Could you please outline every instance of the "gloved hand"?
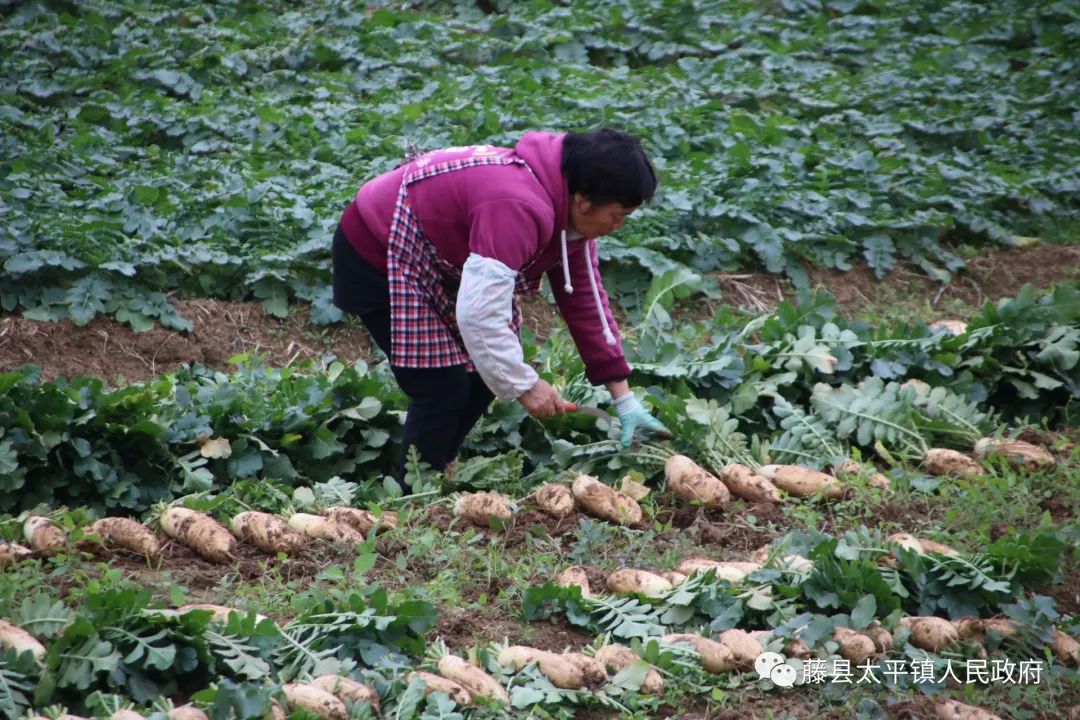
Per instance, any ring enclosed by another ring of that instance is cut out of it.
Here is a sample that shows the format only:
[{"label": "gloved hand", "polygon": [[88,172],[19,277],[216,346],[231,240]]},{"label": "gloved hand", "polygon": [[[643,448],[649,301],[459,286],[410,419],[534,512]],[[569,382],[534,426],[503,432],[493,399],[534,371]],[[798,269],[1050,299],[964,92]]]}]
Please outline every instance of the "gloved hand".
[{"label": "gloved hand", "polygon": [[631,391],[614,400],[614,405],[619,417],[622,429],[621,440],[623,447],[628,447],[631,443],[635,431],[641,430],[649,433],[662,432],[668,432],[666,427],[655,418],[643,407]]}]

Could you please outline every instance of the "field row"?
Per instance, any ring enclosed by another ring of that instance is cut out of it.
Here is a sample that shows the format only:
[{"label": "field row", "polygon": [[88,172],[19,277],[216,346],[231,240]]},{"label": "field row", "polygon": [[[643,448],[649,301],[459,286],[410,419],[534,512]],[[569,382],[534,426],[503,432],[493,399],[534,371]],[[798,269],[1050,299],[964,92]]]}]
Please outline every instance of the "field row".
[{"label": "field row", "polygon": [[[836,318],[830,298],[819,293],[755,319],[723,314],[670,332],[657,312],[637,328],[636,382],[647,384],[646,398],[678,439],[657,451],[644,444],[625,451],[608,439],[617,435],[611,424],[573,413],[543,422],[529,419],[516,403],[496,403],[472,434],[454,478],[439,478],[440,488],[487,489],[534,487],[574,465],[612,482],[630,468],[650,472],[675,452],[683,452],[716,471],[733,462],[753,468],[786,463],[818,469],[847,460],[854,451],[879,459],[896,472],[912,472],[935,446],[969,452],[980,438],[1005,436],[1014,422],[1043,417],[1052,429],[1076,414],[1080,293],[1065,285],[1037,296],[1030,287],[1015,299],[988,306],[961,329],[896,326],[875,329]],[[115,390],[90,377],[39,383],[32,367],[0,373],[0,512],[66,504],[141,513],[159,501],[238,482],[261,480],[295,487],[334,483],[365,501],[393,501],[396,486],[381,479],[396,463],[405,398],[384,369],[334,363],[274,369],[240,357],[231,375],[195,367]],[[541,368],[560,367],[561,378],[544,371],[570,401],[593,406],[605,400],[587,381],[565,334],[555,333],[533,358]],[[414,464],[406,481],[413,494],[438,490]]]},{"label": "field row", "polygon": [[[35,698],[70,698],[70,688],[99,687],[92,708],[119,707],[132,687],[144,689],[129,697],[141,706],[176,684],[167,677],[178,672],[182,687],[197,691],[207,671],[224,677],[192,697],[202,706],[220,713],[243,694],[246,711],[260,714],[282,699],[289,708],[322,697],[324,716],[338,718],[344,707],[296,685],[314,679],[325,688],[339,672],[369,683],[364,708],[417,713],[425,685],[466,706],[491,696],[520,708],[588,707],[647,710],[668,681],[676,688],[711,687],[708,675],[746,672],[766,648],[813,664],[823,660],[870,664],[880,672],[901,661],[927,663],[939,674],[959,658],[992,657],[995,663],[1045,663],[1046,682],[1080,659],[1080,644],[1055,627],[1053,607],[1025,599],[1026,592],[1053,577],[1064,546],[1057,530],[1001,539],[982,553],[964,552],[911,535],[878,536],[865,532],[840,539],[794,532],[738,562],[686,557],[672,575],[627,568],[610,573],[603,582],[622,597],[598,594],[590,586],[588,569],[566,568],[557,582],[533,588],[525,596],[525,616],[537,622],[556,613],[604,640],[575,657],[535,648],[481,645],[468,654],[477,666],[471,668],[435,643],[421,661],[422,635],[434,624],[433,609],[425,603],[389,602],[381,590],[312,593],[306,610],[291,618],[271,618],[207,605],[184,605],[173,611],[150,604],[149,591],[123,581],[108,590],[89,585],[77,613],[41,594],[13,604],[14,623],[55,641],[42,646],[22,637],[15,647],[31,652],[59,682],[38,682]],[[178,509],[160,519],[164,530],[206,550],[211,549],[196,514]],[[8,655],[3,669],[11,686],[28,693],[38,672],[27,659]],[[42,534],[73,561],[78,554],[41,521],[27,521],[30,535]],[[106,694],[118,669],[138,681],[119,696]],[[346,508],[327,515],[355,519],[372,534],[374,515]],[[383,515],[387,535],[416,533],[416,524],[395,527],[394,515]],[[430,675],[408,676],[408,669],[430,668],[461,682],[463,689]],[[93,530],[119,544],[125,534],[105,521]],[[187,646],[199,653],[199,667],[178,665]],[[244,537],[257,541],[259,523],[249,510]],[[449,713],[454,704],[435,696],[427,705]],[[957,707],[944,699],[935,705],[943,714]],[[942,611],[960,619],[952,623],[929,614]],[[77,547],[93,548],[92,537],[84,534]],[[594,654],[607,668],[580,658]],[[364,669],[350,660],[359,651]],[[469,515],[458,502],[463,522]]]},{"label": "field row", "polygon": [[468,4],[347,10],[332,2],[216,5],[177,9],[168,3],[81,2],[62,11],[30,3],[1,10],[0,42],[9,50],[0,78],[0,193],[4,206],[0,305],[43,319],[69,317],[81,324],[104,312],[143,330],[155,324],[187,329],[166,294],[258,299],[277,316],[296,298],[313,302],[313,322],[337,321],[328,286],[329,237],[337,217],[361,181],[399,163],[408,147],[513,143],[526,129],[585,129],[607,122],[639,134],[660,168],[662,195],[617,237],[602,244],[611,289],[632,314],[646,298],[650,280],[677,271],[702,288],[702,272],[756,265],[806,283],[805,264],[844,269],[863,259],[880,275],[909,258],[935,279],[948,279],[975,246],[1075,241],[1078,135],[1072,105],[1079,86],[1072,65],[1079,43],[1077,11],[1065,2],[954,3],[929,9],[923,2],[789,2],[764,10],[749,0],[714,1],[686,8],[648,0],[607,0],[589,9],[514,2],[489,15]]}]

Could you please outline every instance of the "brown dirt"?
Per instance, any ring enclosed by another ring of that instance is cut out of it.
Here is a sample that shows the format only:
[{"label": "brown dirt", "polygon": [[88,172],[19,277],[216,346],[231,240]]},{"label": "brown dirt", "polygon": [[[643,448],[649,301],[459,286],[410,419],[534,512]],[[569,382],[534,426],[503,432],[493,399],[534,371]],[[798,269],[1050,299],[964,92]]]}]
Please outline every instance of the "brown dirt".
[{"label": "brown dirt", "polygon": [[[94,376],[116,385],[120,377],[130,383],[151,379],[185,365],[201,364],[214,369],[229,369],[228,358],[241,353],[257,354],[270,366],[278,367],[331,354],[345,362],[378,360],[366,330],[354,319],[331,326],[318,326],[308,323],[309,309],[300,305],[284,320],[267,314],[258,303],[197,299],[175,301],[179,314],[193,323],[193,330],[185,334],[158,326],[139,334],[126,325],[100,315],[82,327],[69,320],[57,322],[40,322],[17,316],[0,314],[0,371],[31,364],[40,365],[45,381],[80,374]],[[525,324],[543,341],[558,321],[555,311],[541,298],[522,298],[520,304]]]},{"label": "brown dirt", "polygon": [[899,531],[914,532],[920,528],[940,523],[942,512],[933,496],[912,495],[902,502],[887,498],[871,507],[863,508],[866,513],[853,524],[851,509],[845,509],[838,518],[847,522],[837,522],[829,511],[832,506],[824,505],[825,516],[818,530],[825,533],[840,534],[861,523],[870,529],[879,529],[883,532],[890,533]]},{"label": "brown dirt", "polygon": [[1059,525],[1068,521],[1076,517],[1077,513],[1076,508],[1071,505],[1060,497],[1050,497],[1042,500],[1039,504],[1040,508],[1048,512],[1054,523]]},{"label": "brown dirt", "polygon": [[920,698],[910,702],[902,702],[889,705],[885,708],[889,720],[923,720],[935,717],[935,713],[933,708],[934,702],[929,698]]},{"label": "brown dirt", "polygon": [[577,651],[593,643],[595,637],[563,622],[540,621],[526,624],[517,619],[507,616],[505,612],[494,606],[488,605],[466,608],[444,607],[440,609],[440,617],[431,637],[440,637],[451,651],[462,654],[471,647],[488,642],[501,642],[505,640],[510,644],[520,644],[560,653],[567,648]]},{"label": "brown dirt", "polygon": [[[749,504],[746,510],[727,517],[722,516],[714,520],[703,518],[698,524],[699,533],[698,540],[704,547],[717,546],[732,552],[734,559],[742,559],[755,550],[769,543],[783,532],[776,527],[784,527],[785,520],[779,508],[771,503]],[[743,520],[747,514],[757,517],[757,522],[752,525]]]},{"label": "brown dirt", "polygon": [[[696,717],[702,720],[744,720],[774,718],[788,718],[824,720],[838,720],[851,718],[848,713],[816,706],[811,695],[810,699],[800,698],[796,692],[770,693],[759,691],[749,691],[738,694],[738,707],[683,718]],[[810,691],[798,691],[806,694],[810,695]]]},{"label": "brown dirt", "polygon": [[515,517],[511,526],[505,532],[505,545],[509,548],[513,548],[523,545],[529,536],[534,536],[538,534],[550,537],[558,537],[574,533],[579,525],[580,519],[588,516],[576,511],[562,517],[556,518],[536,508],[524,508]]},{"label": "brown dirt", "polygon": [[129,552],[114,550],[102,550],[97,553],[102,560],[110,559],[112,566],[121,569],[127,577],[142,585],[166,592],[179,578],[187,590],[189,602],[221,603],[220,588],[224,582],[255,583],[266,577],[268,566],[278,569],[281,581],[304,580],[313,578],[329,565],[342,562],[345,549],[323,541],[316,542],[304,553],[282,561],[250,545],[238,543],[235,554],[236,560],[231,563],[215,563],[199,556],[195,551],[176,541],[164,544],[160,557],[150,564],[144,558]]},{"label": "brown dirt", "polygon": [[444,533],[448,531],[455,518],[450,508],[445,505],[440,504],[438,505],[431,505],[423,510],[423,515],[419,518],[417,522],[425,526],[432,526]]},{"label": "brown dirt", "polygon": [[1063,568],[1065,572],[1062,582],[1036,590],[1034,594],[1046,595],[1054,599],[1057,611],[1063,615],[1080,616],[1080,565],[1073,564],[1070,568]]},{"label": "brown dirt", "polygon": [[[1041,245],[1031,248],[1003,250],[973,258],[950,282],[943,284],[931,280],[913,263],[902,261],[880,280],[866,262],[855,263],[849,271],[820,268],[807,268],[812,286],[825,288],[834,296],[842,314],[849,317],[880,308],[883,289],[886,297],[905,296],[913,298],[930,298],[932,308],[947,304],[950,300],[977,307],[988,301],[992,302],[1016,295],[1023,285],[1029,283],[1040,289],[1062,281],[1080,281],[1080,246]],[[715,277],[722,292],[720,303],[745,307],[757,312],[771,311],[782,300],[793,300],[797,294],[791,283],[778,275],[766,273],[716,273]],[[714,314],[716,302],[696,303],[684,309],[690,319],[702,319]]]},{"label": "brown dirt", "polygon": [[[191,299],[174,302],[179,313],[194,324],[189,334],[156,327],[142,334],[109,318],[98,317],[80,328],[71,321],[42,322],[0,313],[0,371],[32,363],[41,366],[44,380],[83,373],[115,384],[121,377],[129,383],[149,379],[187,364],[200,364],[217,369],[228,369],[228,358],[241,353],[257,354],[276,367],[330,354],[345,361],[373,360],[372,346],[364,328],[355,320],[331,326],[309,325],[307,307],[297,306],[287,319],[267,315],[258,303]],[[1047,246],[996,252],[976,258],[948,284],[940,285],[930,280],[910,263],[902,263],[880,281],[864,262],[845,272],[816,268],[809,271],[813,283],[830,289],[844,314],[850,316],[872,310],[900,295],[931,298],[933,307],[950,299],[973,305],[1015,295],[1025,282],[1040,287],[1067,280],[1080,281],[1080,246]],[[750,307],[762,313],[796,294],[790,283],[771,273],[716,274],[723,291],[722,303]],[[541,341],[562,321],[543,297],[522,298],[520,304],[525,324]],[[700,319],[714,314],[719,303],[697,299],[677,309],[679,318]]]},{"label": "brown dirt", "polygon": [[606,580],[608,573],[595,566],[581,566],[585,573],[590,590],[599,594],[607,592],[607,587]]},{"label": "brown dirt", "polygon": [[[768,693],[748,688],[740,688],[737,694],[733,692],[730,696],[734,701],[737,697],[737,706],[730,708],[718,707],[718,702],[698,699],[688,707],[675,708],[665,705],[660,706],[653,717],[674,720],[771,720],[780,718],[802,720],[850,720],[850,713],[825,707],[818,707],[812,691],[797,689],[781,692]],[[581,720],[615,719],[622,716],[612,712],[602,711],[587,707],[574,716]]]},{"label": "brown dirt", "polygon": [[968,261],[968,267],[956,274],[949,283],[941,284],[930,279],[911,263],[903,262],[879,280],[867,264],[860,263],[847,272],[834,270],[814,269],[810,271],[812,283],[829,289],[846,310],[859,312],[873,307],[879,287],[884,284],[909,293],[911,297],[930,297],[935,307],[944,299],[958,300],[968,305],[978,306],[1016,295],[1023,285],[1029,283],[1038,288],[1047,287],[1055,282],[1080,280],[1080,246],[1041,245],[1031,248],[1007,250],[981,256]]}]

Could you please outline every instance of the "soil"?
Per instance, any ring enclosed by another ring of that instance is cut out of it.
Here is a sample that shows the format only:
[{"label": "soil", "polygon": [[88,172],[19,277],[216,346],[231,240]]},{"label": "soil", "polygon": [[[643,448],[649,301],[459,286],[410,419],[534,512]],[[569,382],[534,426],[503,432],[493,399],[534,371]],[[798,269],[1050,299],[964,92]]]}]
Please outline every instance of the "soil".
[{"label": "soil", "polygon": [[[97,377],[112,385],[148,380],[187,364],[228,371],[230,357],[245,353],[257,355],[270,366],[279,367],[329,355],[344,361],[376,362],[382,358],[359,321],[352,318],[328,327],[308,323],[309,308],[299,305],[286,319],[268,315],[258,303],[194,299],[174,301],[179,314],[193,323],[192,331],[184,333],[157,326],[141,334],[110,318],[98,316],[82,327],[69,320],[46,323],[0,312],[0,372],[28,364],[40,365],[44,381],[79,374]],[[521,298],[519,304],[526,325],[542,342],[558,321],[555,311],[541,298]]]},{"label": "soil", "polygon": [[1032,594],[1046,595],[1054,599],[1057,611],[1063,615],[1070,615],[1075,617],[1080,615],[1080,565],[1074,564],[1069,568],[1062,568],[1065,572],[1063,579],[1054,585],[1034,590]]},{"label": "soil", "polygon": [[[110,318],[98,317],[81,327],[69,320],[51,323],[0,313],[0,371],[32,363],[41,367],[45,381],[80,374],[98,377],[111,384],[146,380],[186,365],[200,364],[210,368],[228,370],[230,357],[243,353],[256,354],[275,367],[329,355],[347,361],[380,359],[362,325],[355,318],[329,327],[308,324],[308,309],[297,305],[286,319],[269,316],[258,303],[192,299],[174,301],[179,314],[193,323],[193,329],[186,333],[156,327],[142,334]],[[809,271],[813,284],[829,288],[844,315],[850,316],[888,306],[896,297],[931,298],[933,307],[952,299],[972,306],[1015,295],[1026,282],[1042,288],[1061,281],[1080,281],[1080,246],[1038,246],[983,255],[970,261],[967,268],[946,285],[935,283],[910,263],[901,263],[880,281],[865,263],[855,265],[849,272],[816,268]],[[774,274],[716,274],[723,292],[722,303],[748,307],[760,312],[771,310],[782,299],[793,299],[796,293],[790,283]],[[542,341],[562,322],[542,296],[519,299],[525,325]],[[714,314],[718,303],[697,299],[680,307],[675,314],[684,319],[700,319]]]},{"label": "soil", "polygon": [[[687,707],[675,708],[665,705],[659,706],[654,717],[673,720],[766,720],[777,718],[804,720],[850,720],[851,714],[842,710],[818,707],[814,703],[811,691],[796,689],[779,694],[771,694],[756,690],[741,688],[737,694],[732,693],[731,698],[738,697],[737,706],[732,708],[718,708],[716,701],[699,700]],[[580,720],[614,719],[622,716],[615,713],[599,712],[591,707],[575,716]]]},{"label": "soil", "polygon": [[1056,282],[1080,280],[1080,246],[1041,245],[1031,248],[1007,250],[977,257],[968,261],[967,267],[946,284],[936,283],[910,262],[899,263],[898,267],[879,280],[868,265],[859,263],[849,271],[813,269],[809,273],[813,284],[823,286],[832,292],[839,305],[849,311],[860,312],[875,305],[875,298],[883,284],[903,291],[911,297],[932,298],[932,305],[936,306],[946,299],[958,300],[968,305],[978,306],[1016,295],[1025,283],[1040,288],[1047,287]]},{"label": "soil", "polygon": [[505,611],[493,606],[476,606],[468,608],[441,607],[439,621],[430,638],[441,638],[450,650],[458,654],[464,654],[472,647],[487,642],[506,642],[511,645],[519,644],[559,653],[565,650],[579,651],[584,647],[592,644],[595,638],[563,621],[556,622],[544,620],[527,624],[508,616]]},{"label": "soil", "polygon": [[513,524],[505,531],[505,547],[510,548],[516,548],[525,544],[528,537],[538,535],[551,537],[572,536],[579,526],[580,519],[588,516],[576,511],[558,518],[550,515],[541,510],[533,508],[524,508],[514,517]]},{"label": "soil", "polygon": [[[832,294],[842,315],[850,317],[887,308],[897,297],[911,301],[929,299],[931,308],[942,309],[958,303],[975,307],[1016,295],[1025,283],[1043,289],[1055,283],[1080,281],[1080,246],[1045,245],[1031,248],[1004,250],[975,257],[947,283],[942,284],[931,279],[914,263],[903,261],[880,279],[866,262],[855,263],[849,271],[815,267],[806,268],[812,287],[824,287]],[[719,303],[743,307],[757,313],[771,312],[782,300],[793,301],[798,293],[790,282],[778,275],[766,273],[714,273],[722,294]],[[688,319],[702,319],[715,314],[717,303],[709,301],[683,307],[679,315]]]},{"label": "soil", "polygon": [[[146,380],[190,363],[227,371],[230,357],[240,353],[255,353],[275,367],[331,355],[346,361],[379,361],[364,327],[354,320],[331,326],[309,325],[307,308],[297,307],[284,320],[267,315],[258,304],[199,299],[176,301],[177,310],[195,325],[189,334],[156,327],[142,334],[102,316],[81,327],[71,322],[46,323],[0,313],[0,371],[30,363],[41,366],[44,380],[85,373],[115,384]],[[935,308],[950,299],[972,306],[1015,295],[1025,282],[1041,288],[1062,280],[1080,280],[1080,247],[1044,247],[1000,252],[975,259],[950,284],[934,284],[913,266],[902,264],[880,281],[864,264],[847,272],[811,270],[812,282],[829,288],[845,316],[874,310],[898,295],[929,299]],[[270,573],[284,581],[309,582],[330,565],[350,565],[353,548],[320,542],[300,555],[283,562],[241,543],[234,563],[224,565],[205,560],[178,542],[167,543],[160,560],[154,564],[129,553],[106,550],[102,558],[131,578],[163,595],[180,579],[187,590],[187,602],[218,602],[238,584],[256,583]],[[466,607],[441,606],[438,625],[428,637],[441,637],[451,650],[460,653],[481,642],[504,640],[554,651],[588,646],[595,639],[562,619],[524,623],[495,599],[511,586],[509,579],[496,577],[485,584],[462,587]],[[673,528],[656,536],[661,544],[686,533],[716,558],[742,558],[784,532],[792,524],[778,505],[749,504],[735,512],[693,509],[664,498],[655,522]],[[656,716],[708,720],[760,717],[833,718],[846,717],[793,693],[776,695],[748,691],[739,693],[740,706],[718,710],[703,702],[681,711],[661,707]],[[503,535],[504,546],[513,553],[529,552],[529,537],[538,534],[562,539],[568,550],[583,515],[576,513],[557,519],[527,505]],[[770,274],[718,275],[725,292],[723,301],[765,311],[795,294],[789,283]],[[917,528],[942,519],[940,511],[930,501],[899,503],[885,499],[862,519],[867,526],[891,532],[899,528]],[[401,542],[379,541],[379,560],[367,578],[392,590],[422,583],[442,568],[418,561],[405,572],[393,562]],[[1080,568],[1070,563],[1061,582],[1036,591],[1053,597],[1061,614],[1080,614]],[[543,298],[529,298],[520,304],[526,325],[541,341],[561,322]],[[1054,447],[1065,458],[1080,440],[1080,433],[1048,437],[1031,430],[1023,439]],[[455,520],[449,507],[440,504],[428,506],[419,522],[446,531]],[[891,719],[929,717],[928,705],[921,700],[886,707]],[[1076,508],[1050,497],[1043,506],[1057,522],[1076,516]],[[679,311],[688,318],[716,311],[709,303],[695,302]],[[606,574],[594,565],[584,567],[593,588],[604,588]],[[827,533],[839,528],[826,507],[819,530]],[[745,522],[746,515],[755,515],[756,523]]]}]

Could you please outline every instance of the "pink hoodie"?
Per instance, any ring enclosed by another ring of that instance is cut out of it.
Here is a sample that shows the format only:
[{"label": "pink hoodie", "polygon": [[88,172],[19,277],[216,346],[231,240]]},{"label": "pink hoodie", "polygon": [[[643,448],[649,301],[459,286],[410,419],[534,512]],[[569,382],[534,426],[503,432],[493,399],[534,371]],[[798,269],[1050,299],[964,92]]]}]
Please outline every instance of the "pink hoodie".
[{"label": "pink hoodie", "polygon": [[[588,379],[595,384],[626,378],[631,373],[623,354],[617,328],[599,274],[594,242],[584,239],[567,241],[569,279],[574,291],[569,294],[564,287],[561,238],[569,222],[569,192],[561,170],[562,134],[530,132],[512,149],[492,148],[502,154],[513,154],[528,163],[528,168],[513,164],[472,167],[431,177],[413,184],[408,192],[420,226],[443,258],[460,268],[471,253],[498,260],[532,280],[547,272],[555,300],[585,364]],[[352,245],[365,260],[386,273],[387,243],[398,192],[405,173],[413,168],[414,160],[363,185],[341,219],[342,229]],[[449,148],[422,156],[418,161],[442,162],[472,154],[476,148]],[[606,343],[603,326],[589,283],[595,282],[607,324],[615,335],[615,344]]]}]

